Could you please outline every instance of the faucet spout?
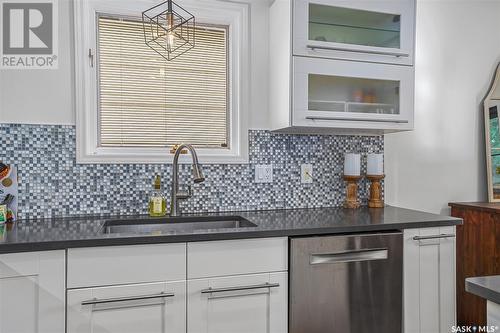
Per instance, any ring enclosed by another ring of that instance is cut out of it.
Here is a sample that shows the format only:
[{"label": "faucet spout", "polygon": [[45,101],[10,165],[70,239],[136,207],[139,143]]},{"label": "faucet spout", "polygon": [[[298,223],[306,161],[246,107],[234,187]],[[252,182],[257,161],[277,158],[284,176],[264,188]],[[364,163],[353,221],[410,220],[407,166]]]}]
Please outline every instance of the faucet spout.
[{"label": "faucet spout", "polygon": [[202,183],[205,179],[201,166],[198,161],[197,153],[195,149],[192,145],[188,144],[181,144],[176,149],[174,157],[172,166],[173,170],[171,191],[170,210],[170,216],[176,216],[180,215],[179,203],[178,200],[181,199],[188,199],[191,195],[191,191],[185,193],[179,191],[179,174],[178,163],[179,157],[183,149],[187,149],[191,153],[192,159],[192,169],[193,179],[194,183]]}]

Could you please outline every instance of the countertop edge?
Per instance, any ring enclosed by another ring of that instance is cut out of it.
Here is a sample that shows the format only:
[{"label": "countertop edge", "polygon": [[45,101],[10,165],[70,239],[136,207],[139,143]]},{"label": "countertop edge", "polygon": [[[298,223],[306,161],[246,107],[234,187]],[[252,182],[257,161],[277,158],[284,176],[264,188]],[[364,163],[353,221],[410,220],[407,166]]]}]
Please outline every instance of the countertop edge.
[{"label": "countertop edge", "polygon": [[90,238],[32,242],[0,244],[0,254],[60,250],[64,250],[72,248],[90,247],[113,246],[139,245],[169,243],[194,242],[224,240],[278,237],[311,236],[319,235],[372,232],[421,228],[436,227],[454,226],[462,224],[462,219],[446,217],[447,218],[442,220],[420,221],[410,221],[397,223],[378,225],[360,225],[336,227],[326,227],[294,229],[246,231],[211,233],[168,235],[148,236],[133,236],[109,238]]},{"label": "countertop edge", "polygon": [[491,288],[486,286],[478,281],[478,279],[486,279],[489,277],[474,277],[472,278],[466,278],[465,285],[465,290],[470,293],[490,301],[500,304],[500,290],[494,290]]}]

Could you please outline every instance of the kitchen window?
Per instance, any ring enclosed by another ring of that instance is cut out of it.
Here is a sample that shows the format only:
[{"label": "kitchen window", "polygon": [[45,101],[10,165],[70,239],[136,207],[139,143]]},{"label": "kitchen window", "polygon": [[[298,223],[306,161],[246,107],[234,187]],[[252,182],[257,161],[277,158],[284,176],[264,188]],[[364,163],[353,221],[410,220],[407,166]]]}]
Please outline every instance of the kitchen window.
[{"label": "kitchen window", "polygon": [[167,61],[144,43],[144,35],[142,21],[105,16],[101,15],[98,19],[98,35],[97,62],[99,92],[98,96],[99,126],[99,145],[103,147],[170,147],[175,144],[190,143],[199,148],[229,149],[229,143],[228,86],[227,27],[198,24],[195,33],[197,46],[172,61]]},{"label": "kitchen window", "polygon": [[[77,162],[82,163],[168,163],[172,161],[171,147],[176,144],[189,143],[196,146],[201,163],[243,163],[248,159],[247,101],[248,87],[243,79],[248,72],[248,29],[245,25],[248,7],[229,4],[219,10],[190,7],[196,18],[195,47],[171,61],[167,61],[145,44],[142,22],[140,18],[141,11],[149,7],[143,2],[125,2],[119,7],[113,2],[91,0],[76,3],[75,14],[76,91],[77,103]],[[181,160],[188,160],[190,156],[181,156]]]}]

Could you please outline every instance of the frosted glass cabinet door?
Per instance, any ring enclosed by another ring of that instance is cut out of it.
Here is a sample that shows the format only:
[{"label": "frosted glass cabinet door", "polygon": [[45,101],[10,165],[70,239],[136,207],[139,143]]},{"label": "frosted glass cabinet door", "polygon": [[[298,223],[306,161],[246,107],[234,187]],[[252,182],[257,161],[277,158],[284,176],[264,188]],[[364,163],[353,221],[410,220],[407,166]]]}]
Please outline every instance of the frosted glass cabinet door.
[{"label": "frosted glass cabinet door", "polygon": [[67,333],[185,333],[185,281],[180,282],[168,282],[79,289],[68,290],[68,308]]},{"label": "frosted glass cabinet door", "polygon": [[391,63],[411,65],[413,60],[415,13],[415,0],[371,1],[352,0],[348,1],[332,0],[296,0],[294,4],[294,22],[293,26],[294,50],[294,55],[302,55],[366,61]]},{"label": "frosted glass cabinet door", "polygon": [[345,127],[373,129],[411,129],[413,121],[414,76],[412,68],[408,66],[399,66],[314,58],[294,57],[293,114],[292,118],[294,126],[312,127]]},{"label": "frosted glass cabinet door", "polygon": [[[188,333],[287,333],[287,272],[273,273],[193,280],[188,281]],[[214,293],[206,293],[207,288],[213,288]],[[266,288],[265,283],[269,283],[272,287]],[[230,289],[223,293],[222,289]]]}]

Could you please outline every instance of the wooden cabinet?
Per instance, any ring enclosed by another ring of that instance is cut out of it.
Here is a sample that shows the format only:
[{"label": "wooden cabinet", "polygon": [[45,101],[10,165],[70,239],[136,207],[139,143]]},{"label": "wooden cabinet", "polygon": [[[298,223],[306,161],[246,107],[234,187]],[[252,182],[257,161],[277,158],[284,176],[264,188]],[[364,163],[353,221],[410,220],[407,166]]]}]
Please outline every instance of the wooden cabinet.
[{"label": "wooden cabinet", "polygon": [[415,0],[377,1],[300,0],[275,0],[270,9],[270,59],[269,82],[270,87],[269,108],[272,129],[280,132],[303,133],[380,134],[413,129],[414,95],[414,68],[413,64],[415,9]]},{"label": "wooden cabinet", "polygon": [[188,333],[287,333],[287,272],[234,276],[192,280],[188,282]]},{"label": "wooden cabinet", "polygon": [[0,255],[0,333],[65,333],[65,258],[64,251],[47,251],[41,252],[6,254]]},{"label": "wooden cabinet", "polygon": [[500,204],[496,203],[483,203],[479,202],[475,203],[470,203],[450,203],[452,216],[462,218],[464,222],[463,225],[457,226],[457,278],[456,282],[457,290],[457,321],[458,325],[477,325],[482,326],[487,324],[487,309],[485,300],[477,296],[465,291],[465,279],[469,277],[493,275],[500,275]]},{"label": "wooden cabinet", "polygon": [[409,65],[413,64],[415,13],[415,1],[411,0],[383,1],[372,1],[312,0],[295,0],[293,4],[293,54],[304,56],[330,58],[383,63],[388,63]]},{"label": "wooden cabinet", "polygon": [[455,227],[443,227],[439,228],[408,229],[404,231],[404,333],[449,333],[451,326],[456,325],[455,304]]},{"label": "wooden cabinet", "polygon": [[186,325],[186,285],[184,280],[179,282],[168,282],[89,288],[68,290],[68,333],[134,333],[138,332],[147,333],[184,333]]}]

